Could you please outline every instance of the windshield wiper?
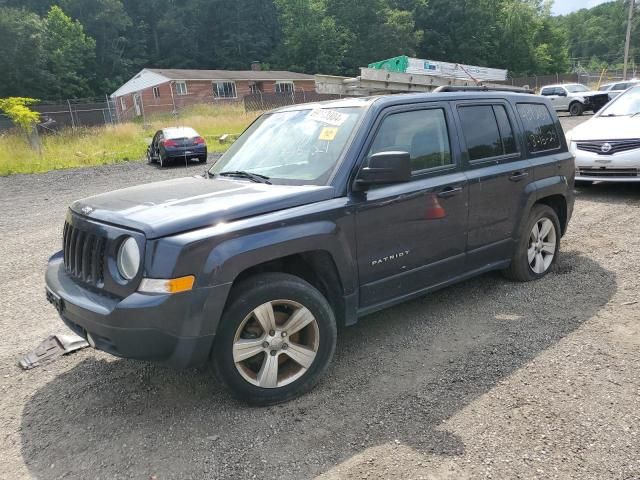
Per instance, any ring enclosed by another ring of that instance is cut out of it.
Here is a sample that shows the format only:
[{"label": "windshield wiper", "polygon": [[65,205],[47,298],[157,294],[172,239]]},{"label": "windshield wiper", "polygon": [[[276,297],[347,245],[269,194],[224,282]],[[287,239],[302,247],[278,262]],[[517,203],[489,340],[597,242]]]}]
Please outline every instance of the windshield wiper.
[{"label": "windshield wiper", "polygon": [[269,181],[269,177],[260,174],[244,171],[226,171],[217,174],[220,176],[237,177],[242,178],[246,178],[254,182],[259,183],[272,184]]}]

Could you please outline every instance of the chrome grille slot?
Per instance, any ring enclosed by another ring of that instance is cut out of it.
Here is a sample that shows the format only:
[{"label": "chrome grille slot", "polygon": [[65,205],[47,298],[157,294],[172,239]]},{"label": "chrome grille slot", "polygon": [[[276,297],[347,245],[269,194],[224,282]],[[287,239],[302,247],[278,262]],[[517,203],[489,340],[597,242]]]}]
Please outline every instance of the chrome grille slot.
[{"label": "chrome grille slot", "polygon": [[[582,142],[577,142],[577,149],[601,155],[613,155],[613,154],[636,149],[640,149],[640,139],[629,139],[627,140],[614,140],[608,141],[604,140],[600,141]],[[605,147],[605,152],[602,147],[608,143],[609,147]]]},{"label": "chrome grille slot", "polygon": [[64,227],[63,234],[63,251],[64,265],[68,274],[78,280],[97,287],[102,287],[104,283],[104,268],[106,245],[106,238],[95,234],[78,229],[67,222]]},{"label": "chrome grille slot", "polygon": [[604,178],[609,177],[638,177],[639,173],[638,169],[634,168],[625,168],[583,167],[579,167],[578,172],[580,176],[591,177],[600,177]]}]

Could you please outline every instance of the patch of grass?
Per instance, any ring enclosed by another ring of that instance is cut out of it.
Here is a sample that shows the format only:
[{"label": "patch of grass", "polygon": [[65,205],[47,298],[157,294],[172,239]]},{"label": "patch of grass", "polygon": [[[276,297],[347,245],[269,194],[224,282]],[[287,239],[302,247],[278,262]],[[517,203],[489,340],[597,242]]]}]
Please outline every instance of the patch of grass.
[{"label": "patch of grass", "polygon": [[217,138],[223,134],[240,134],[256,117],[257,113],[246,113],[238,106],[221,107],[217,106],[198,106],[182,111],[178,118],[168,115],[155,118],[146,126],[141,123],[133,122],[110,126],[79,129],[75,131],[68,129],[54,134],[41,136],[42,146],[41,155],[31,149],[24,135],[16,131],[0,135],[0,177],[18,173],[35,173],[58,169],[109,164],[143,159],[148,143],[157,129],[169,126],[191,126],[206,138],[210,152],[218,152],[226,150],[229,145],[218,143]]}]

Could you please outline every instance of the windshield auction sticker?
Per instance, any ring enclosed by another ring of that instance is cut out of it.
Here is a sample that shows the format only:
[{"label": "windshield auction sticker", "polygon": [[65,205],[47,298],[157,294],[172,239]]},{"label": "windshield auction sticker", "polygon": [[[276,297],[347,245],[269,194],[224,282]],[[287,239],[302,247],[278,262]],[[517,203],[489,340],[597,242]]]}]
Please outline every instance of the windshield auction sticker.
[{"label": "windshield auction sticker", "polygon": [[332,141],[336,138],[338,132],[338,128],[336,127],[324,127],[321,131],[320,133],[319,140]]},{"label": "windshield auction sticker", "polygon": [[334,110],[324,109],[313,109],[307,118],[316,121],[338,127],[342,125],[348,119],[348,115],[339,112]]}]

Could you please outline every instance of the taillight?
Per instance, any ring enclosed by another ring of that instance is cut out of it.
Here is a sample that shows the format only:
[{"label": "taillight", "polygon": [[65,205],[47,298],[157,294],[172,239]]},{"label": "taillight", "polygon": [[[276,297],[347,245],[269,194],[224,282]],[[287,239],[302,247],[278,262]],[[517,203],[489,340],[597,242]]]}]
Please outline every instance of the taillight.
[{"label": "taillight", "polygon": [[194,144],[197,145],[203,145],[206,143],[203,137],[202,137],[199,136],[194,138]]},{"label": "taillight", "polygon": [[179,145],[174,140],[168,139],[161,142],[163,146],[168,147],[176,147]]}]

